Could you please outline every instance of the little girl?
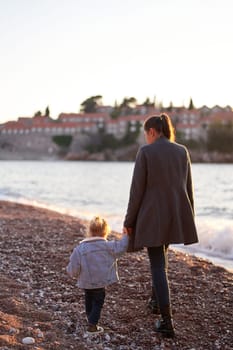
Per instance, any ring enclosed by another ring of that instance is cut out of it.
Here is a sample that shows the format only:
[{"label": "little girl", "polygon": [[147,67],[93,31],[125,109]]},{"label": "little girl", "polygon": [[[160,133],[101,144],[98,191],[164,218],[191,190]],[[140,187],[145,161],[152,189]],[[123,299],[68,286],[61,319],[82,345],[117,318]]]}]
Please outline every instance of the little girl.
[{"label": "little girl", "polygon": [[105,297],[105,286],[113,283],[119,280],[117,269],[117,258],[121,256],[127,249],[128,245],[128,237],[125,233],[120,240],[112,240],[108,241],[107,237],[110,231],[110,228],[105,220],[98,216],[93,218],[90,223],[87,238],[81,241],[79,245],[74,249],[67,267],[68,274],[72,277],[78,277],[77,286],[85,290],[85,307],[88,323],[87,332],[91,334],[103,332],[103,328],[98,325]]}]

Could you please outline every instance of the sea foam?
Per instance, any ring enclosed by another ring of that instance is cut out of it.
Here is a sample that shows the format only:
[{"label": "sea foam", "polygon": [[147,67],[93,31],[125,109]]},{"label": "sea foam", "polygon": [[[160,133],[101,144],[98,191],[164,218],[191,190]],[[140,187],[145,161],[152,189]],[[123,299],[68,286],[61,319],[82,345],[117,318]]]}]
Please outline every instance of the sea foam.
[{"label": "sea foam", "polygon": [[205,218],[205,220],[197,220],[197,228],[198,232],[199,242],[196,246],[196,250],[197,249],[201,251],[210,253],[213,255],[230,259],[233,259],[233,225],[232,221],[224,219],[225,220],[212,220],[214,219],[209,220]]}]

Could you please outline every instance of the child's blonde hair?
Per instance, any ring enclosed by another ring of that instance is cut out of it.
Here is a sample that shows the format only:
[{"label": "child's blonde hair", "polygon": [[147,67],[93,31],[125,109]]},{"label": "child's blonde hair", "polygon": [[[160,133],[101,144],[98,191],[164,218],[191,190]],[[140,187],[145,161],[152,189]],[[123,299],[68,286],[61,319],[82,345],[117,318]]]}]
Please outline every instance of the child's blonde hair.
[{"label": "child's blonde hair", "polygon": [[108,235],[110,231],[110,228],[106,221],[102,218],[98,216],[95,216],[90,222],[89,226],[89,230],[88,235],[91,236],[98,236],[106,238]]}]

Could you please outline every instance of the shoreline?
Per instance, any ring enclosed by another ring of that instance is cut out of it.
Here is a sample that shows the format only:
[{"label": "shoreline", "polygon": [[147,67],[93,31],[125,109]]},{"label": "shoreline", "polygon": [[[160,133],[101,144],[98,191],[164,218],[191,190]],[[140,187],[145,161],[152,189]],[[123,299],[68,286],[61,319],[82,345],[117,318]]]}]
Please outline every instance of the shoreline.
[{"label": "shoreline", "polygon": [[86,221],[46,209],[0,200],[0,301],[0,346],[11,349],[25,349],[21,338],[28,336],[35,337],[37,349],[55,350],[76,349],[79,343],[79,350],[108,348],[113,350],[192,349],[230,349],[233,343],[232,314],[233,275],[225,269],[214,265],[210,262],[192,255],[169,249],[169,277],[176,338],[172,339],[162,339],[152,328],[157,317],[149,313],[146,306],[151,290],[148,260],[145,251],[125,255],[119,259],[119,267],[120,283],[107,287],[106,299],[100,323],[105,329],[105,333],[97,339],[84,338],[85,322],[83,292],[75,286],[75,281],[67,276],[65,269],[74,246],[83,238],[83,229]]},{"label": "shoreline", "polygon": [[[212,255],[207,253],[209,252],[195,250],[191,244],[191,246],[177,245],[171,245],[170,248],[174,250],[182,252],[185,254],[193,255],[197,257],[201,258],[217,266],[224,268],[233,274],[233,260],[217,255]],[[26,200],[22,200],[18,201],[14,199],[6,199],[0,198],[0,201],[20,204],[25,205],[33,206],[37,208],[53,211],[61,215],[67,215],[73,217],[74,219],[78,219],[84,221],[84,222],[89,220],[85,217],[79,216],[73,213],[71,209],[61,207],[57,207],[54,205],[45,204],[37,202],[31,202]],[[115,232],[118,230],[114,229],[113,231]]]},{"label": "shoreline", "polygon": [[[23,162],[28,161],[28,162],[32,161],[32,162],[36,161],[41,162],[75,162],[104,162],[108,163],[112,162],[116,163],[117,162],[135,162],[135,157],[134,157],[127,159],[105,159],[101,156],[98,153],[97,155],[93,155],[88,158],[88,159],[83,157],[83,158],[79,156],[71,158],[62,157],[52,157],[45,155],[40,157],[20,156],[9,156],[5,157],[2,155],[0,159],[0,162],[12,162],[10,161]],[[233,159],[226,157],[221,158],[221,159],[208,156],[206,156],[203,158],[200,156],[196,156],[191,158],[192,160],[192,164],[215,164],[222,165],[227,164],[232,165],[233,163]]]},{"label": "shoreline", "polygon": [[183,252],[181,253],[192,255],[205,260],[211,263],[216,266],[221,267],[225,269],[229,272],[233,274],[233,260],[231,260],[221,257],[217,255],[216,256],[212,255],[208,255],[207,253],[203,252],[196,251],[191,248],[190,249],[188,248],[175,246],[171,246],[171,249],[173,249],[179,252]]},{"label": "shoreline", "polygon": [[[64,155],[61,155],[59,151],[51,154],[47,150],[40,150],[39,152],[31,150],[27,150],[19,151],[18,149],[12,150],[1,149],[0,161],[68,161],[75,162],[82,161],[89,162],[93,161],[98,162],[135,162],[135,160],[138,149],[142,144],[134,144],[127,147],[121,148],[115,149],[117,150],[106,149],[102,151],[94,153],[91,153],[83,149],[78,152],[67,151]],[[193,164],[201,163],[202,164],[233,164],[233,154],[228,152],[229,153],[222,153],[218,151],[209,151],[204,149],[200,150],[192,149],[188,147],[190,154],[191,160]]]}]

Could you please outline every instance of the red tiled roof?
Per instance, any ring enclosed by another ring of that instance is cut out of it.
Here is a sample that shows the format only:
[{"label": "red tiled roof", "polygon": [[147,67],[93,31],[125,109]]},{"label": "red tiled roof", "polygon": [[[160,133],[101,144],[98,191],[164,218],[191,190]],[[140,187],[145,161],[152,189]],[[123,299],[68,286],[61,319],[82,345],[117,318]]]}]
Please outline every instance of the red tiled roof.
[{"label": "red tiled roof", "polygon": [[182,111],[176,112],[172,112],[170,115],[169,113],[167,114],[171,116],[171,118],[174,116],[179,116],[181,117],[185,115],[189,116],[193,116],[198,117],[200,116],[200,112],[196,110],[191,110],[183,109]]},{"label": "red tiled roof", "polygon": [[32,125],[28,126],[24,124],[17,122],[8,122],[3,126],[2,130],[21,130],[19,129],[26,130],[26,129],[30,130],[34,128],[39,128],[43,129],[50,128],[48,129],[56,128],[60,128],[64,129],[67,128],[88,127],[95,126],[96,124],[92,122],[70,122],[56,123],[58,122],[37,123],[36,125]]},{"label": "red tiled roof", "polygon": [[201,117],[201,122],[206,121],[210,122],[219,121],[233,121],[233,112],[219,112],[215,113],[212,113],[203,117]]},{"label": "red tiled roof", "polygon": [[213,115],[213,120],[218,121],[216,120],[227,121],[233,121],[233,112],[217,112],[217,113]]},{"label": "red tiled roof", "polygon": [[[132,115],[121,116],[117,119],[111,119],[108,113],[63,113],[59,115],[58,120],[53,120],[48,117],[44,116],[36,116],[32,118],[22,117],[19,118],[18,121],[9,121],[1,125],[1,130],[18,130],[20,129],[25,130],[29,130],[33,128],[39,128],[43,129],[48,128],[73,128],[78,127],[82,128],[89,127],[96,125],[95,119],[104,118],[104,121],[109,125],[115,125],[121,122],[137,121],[142,122],[146,119],[147,115],[136,114]],[[204,122],[211,123],[217,121],[233,121],[233,111],[224,111],[213,112],[205,116],[201,116],[198,110],[190,110],[185,109],[176,115],[175,113],[170,113],[172,120],[174,116],[179,116],[180,122],[176,126],[176,128],[197,128],[201,126]],[[182,116],[184,112],[188,117],[187,119],[188,123],[182,123]],[[189,115],[195,115],[195,124],[189,122]],[[78,118],[87,118],[90,120],[87,122],[83,121],[79,121]],[[78,120],[76,121],[69,121],[70,117]]]},{"label": "red tiled roof", "polygon": [[5,124],[2,128],[2,130],[15,130],[26,129],[24,130],[28,129],[31,129],[31,125],[30,127],[26,127],[28,126],[15,122],[17,123],[12,124],[10,123]]},{"label": "red tiled roof", "polygon": [[85,115],[82,113],[61,113],[60,115],[59,113],[58,120],[65,118],[68,118],[73,117],[71,118],[75,117],[73,118],[78,117],[82,117]]},{"label": "red tiled roof", "polygon": [[146,119],[147,115],[141,115],[137,114],[135,115],[131,115],[121,116],[117,119],[115,120],[120,121],[144,121]]},{"label": "red tiled roof", "polygon": [[83,118],[95,119],[100,118],[109,119],[109,114],[107,113],[61,113],[58,117],[59,120],[62,120],[72,118],[78,118],[76,119]]},{"label": "red tiled roof", "polygon": [[17,121],[9,121],[2,125],[3,129],[7,129],[18,128],[24,128],[25,126],[26,125],[21,122]]}]

